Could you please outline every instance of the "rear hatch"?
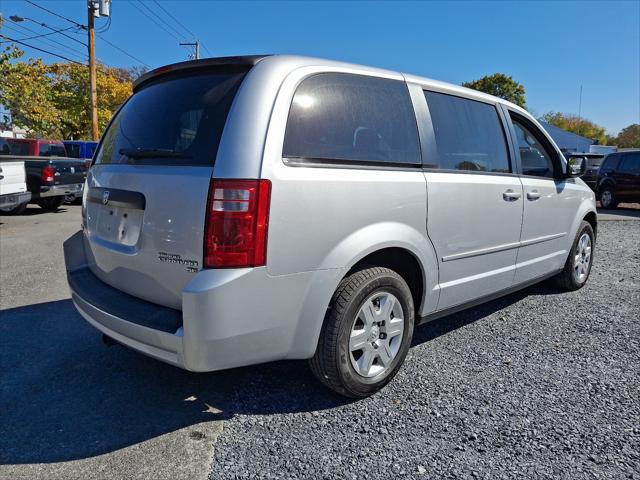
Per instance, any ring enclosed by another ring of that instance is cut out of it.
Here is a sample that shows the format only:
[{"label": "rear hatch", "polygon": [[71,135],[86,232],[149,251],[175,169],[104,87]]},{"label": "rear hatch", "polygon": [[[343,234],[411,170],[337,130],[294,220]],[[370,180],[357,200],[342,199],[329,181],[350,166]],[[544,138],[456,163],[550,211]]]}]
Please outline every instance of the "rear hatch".
[{"label": "rear hatch", "polygon": [[240,84],[250,66],[206,66],[153,75],[137,87],[133,95],[118,112],[105,133],[96,153],[94,164],[90,170],[83,205],[86,244],[91,270],[105,283],[140,298],[173,308],[181,308],[181,292],[193,275],[202,268],[204,224],[209,187],[218,147],[229,111]]}]

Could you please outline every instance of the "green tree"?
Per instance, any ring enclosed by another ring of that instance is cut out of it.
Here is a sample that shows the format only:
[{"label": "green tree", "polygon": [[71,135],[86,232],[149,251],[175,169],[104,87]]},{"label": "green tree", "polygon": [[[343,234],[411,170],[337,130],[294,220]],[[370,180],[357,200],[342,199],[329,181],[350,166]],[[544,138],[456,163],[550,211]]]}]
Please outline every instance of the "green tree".
[{"label": "green tree", "polygon": [[[11,113],[13,124],[28,130],[30,135],[58,138],[90,138],[90,112],[88,106],[88,68],[84,65],[63,62],[49,65],[43,63],[40,59],[18,60],[23,54],[20,50],[8,48],[0,56],[0,104],[4,105]],[[99,129],[103,130],[115,111],[132,92],[132,74],[129,70],[99,65],[97,79]]]},{"label": "green tree", "polygon": [[636,123],[628,126],[621,130],[617,137],[615,138],[615,142],[619,147],[624,148],[640,148],[640,124]]},{"label": "green tree", "polygon": [[611,138],[606,132],[605,128],[587,119],[585,119],[573,114],[566,114],[559,112],[549,112],[541,116],[543,120],[562,129],[593,140],[605,145],[611,142]]},{"label": "green tree", "polygon": [[485,76],[479,79],[468,82],[464,82],[462,86],[473,89],[495,96],[502,98],[526,109],[525,90],[524,86],[516,81],[510,76],[500,73],[496,73],[489,76]]}]

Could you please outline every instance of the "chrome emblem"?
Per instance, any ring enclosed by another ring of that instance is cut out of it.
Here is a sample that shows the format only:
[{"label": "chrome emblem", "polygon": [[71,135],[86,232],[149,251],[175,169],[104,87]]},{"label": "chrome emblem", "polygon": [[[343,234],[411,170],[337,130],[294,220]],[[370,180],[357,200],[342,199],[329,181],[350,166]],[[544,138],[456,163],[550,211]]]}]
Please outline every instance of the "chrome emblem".
[{"label": "chrome emblem", "polygon": [[109,197],[110,193],[108,190],[104,190],[102,196],[102,201],[103,205],[107,205],[108,201],[109,203]]}]

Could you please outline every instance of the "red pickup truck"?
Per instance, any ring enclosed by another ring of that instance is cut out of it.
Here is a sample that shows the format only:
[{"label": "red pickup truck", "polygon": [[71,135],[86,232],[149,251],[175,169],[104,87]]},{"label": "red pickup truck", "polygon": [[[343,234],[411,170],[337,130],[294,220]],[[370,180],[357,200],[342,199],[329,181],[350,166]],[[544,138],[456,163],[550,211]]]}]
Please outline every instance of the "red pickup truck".
[{"label": "red pickup truck", "polygon": [[34,139],[10,139],[11,150],[11,154],[22,156],[52,156],[67,157],[67,153],[63,142],[58,140]]}]

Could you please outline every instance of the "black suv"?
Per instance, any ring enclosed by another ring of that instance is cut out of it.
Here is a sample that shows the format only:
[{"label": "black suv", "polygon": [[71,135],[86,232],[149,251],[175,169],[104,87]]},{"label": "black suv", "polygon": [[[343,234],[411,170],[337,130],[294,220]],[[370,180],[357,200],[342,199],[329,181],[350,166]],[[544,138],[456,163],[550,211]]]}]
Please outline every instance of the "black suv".
[{"label": "black suv", "polygon": [[640,151],[626,151],[609,154],[604,160],[599,169],[596,193],[603,208],[616,208],[619,202],[640,202]]}]

